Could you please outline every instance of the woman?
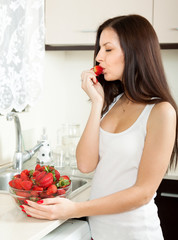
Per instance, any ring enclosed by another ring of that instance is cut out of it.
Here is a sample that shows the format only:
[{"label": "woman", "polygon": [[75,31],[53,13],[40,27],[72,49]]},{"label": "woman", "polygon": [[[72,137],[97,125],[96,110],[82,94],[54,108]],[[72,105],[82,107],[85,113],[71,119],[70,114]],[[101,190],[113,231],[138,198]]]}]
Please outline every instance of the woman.
[{"label": "woman", "polygon": [[91,113],[76,151],[78,167],[82,172],[88,173],[95,170],[92,186],[90,201],[77,203],[64,199],[45,199],[42,205],[28,201],[29,206],[24,206],[25,211],[33,217],[51,219],[56,219],[88,216],[93,240],[147,240],[159,240],[163,239],[154,199],[156,191],[167,170],[169,163],[173,166],[173,158],[177,163],[177,107],[170,93],[166,80],[161,60],[159,44],[157,37],[150,23],[143,17],[136,15],[129,15],[109,19],[100,26],[97,33],[95,53],[96,64],[103,68],[103,74],[97,79],[92,69],[82,72],[82,87],[91,99]]}]

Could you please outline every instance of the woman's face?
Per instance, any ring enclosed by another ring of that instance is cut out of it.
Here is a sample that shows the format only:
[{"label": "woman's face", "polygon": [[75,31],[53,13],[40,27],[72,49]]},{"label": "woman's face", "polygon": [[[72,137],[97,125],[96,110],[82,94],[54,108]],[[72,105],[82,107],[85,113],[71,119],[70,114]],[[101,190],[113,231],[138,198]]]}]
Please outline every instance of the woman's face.
[{"label": "woman's face", "polygon": [[102,31],[99,44],[100,44],[100,49],[96,57],[96,60],[103,69],[103,72],[105,80],[107,81],[122,80],[123,73],[125,64],[124,58],[124,54],[121,48],[118,36],[115,31],[111,28],[107,28]]}]

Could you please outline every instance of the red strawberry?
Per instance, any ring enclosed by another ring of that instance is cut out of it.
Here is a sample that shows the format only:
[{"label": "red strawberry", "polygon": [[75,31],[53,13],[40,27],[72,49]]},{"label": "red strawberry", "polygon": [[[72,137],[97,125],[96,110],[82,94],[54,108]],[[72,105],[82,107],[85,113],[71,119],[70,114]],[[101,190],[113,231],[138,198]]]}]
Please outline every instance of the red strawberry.
[{"label": "red strawberry", "polygon": [[49,170],[51,171],[56,169],[52,166],[49,166]]},{"label": "red strawberry", "polygon": [[57,189],[57,194],[60,195],[64,195],[66,193],[65,189],[61,188],[59,189]]},{"label": "red strawberry", "polygon": [[25,173],[27,172],[22,171],[20,175],[20,178],[23,180],[29,180],[29,178],[27,174]]},{"label": "red strawberry", "polygon": [[48,198],[49,197],[46,192],[41,192],[40,194],[40,198],[44,199],[42,198]]},{"label": "red strawberry", "polygon": [[26,169],[21,172],[25,173],[28,177],[29,175],[29,170]]},{"label": "red strawberry", "polygon": [[20,178],[20,174],[17,174],[12,177],[14,178]]},{"label": "red strawberry", "polygon": [[43,165],[45,166],[42,166],[42,170],[47,172],[51,172],[49,171],[53,169],[50,169],[51,167],[47,165]]},{"label": "red strawberry", "polygon": [[40,194],[36,191],[32,191],[34,190],[30,191],[31,196],[36,197],[40,196],[38,195]]},{"label": "red strawberry", "polygon": [[59,181],[60,177],[60,175],[59,171],[55,170],[55,176],[57,181]]},{"label": "red strawberry", "polygon": [[57,188],[56,185],[52,184],[54,185],[50,185],[47,189],[47,193],[46,191],[47,195],[51,195],[56,193],[57,192]]},{"label": "red strawberry", "polygon": [[61,176],[58,183],[57,182],[57,187],[61,187],[64,188],[70,185],[71,184],[71,180],[70,179],[67,175],[62,175],[64,176]]},{"label": "red strawberry", "polygon": [[[53,182],[53,174],[51,173],[41,172],[40,174],[39,173],[36,178],[36,182],[38,186],[45,188],[49,187]],[[41,173],[45,173],[44,174],[41,178]],[[40,179],[39,176],[40,175],[40,176]]]},{"label": "red strawberry", "polygon": [[24,190],[30,190],[31,189],[33,184],[32,183],[31,181],[25,181],[27,180],[23,181],[22,180],[21,185]]},{"label": "red strawberry", "polygon": [[43,165],[45,166],[41,166],[40,164],[37,164],[35,168],[35,171],[41,171],[39,172],[44,171],[46,170],[44,169],[48,166]]},{"label": "red strawberry", "polygon": [[37,174],[35,178],[37,183],[38,181],[39,183],[40,179],[42,179],[46,174],[46,172],[42,171],[44,172],[39,172],[39,174]]},{"label": "red strawberry", "polygon": [[36,177],[40,172],[41,171],[35,170],[33,173],[33,177]]},{"label": "red strawberry", "polygon": [[33,183],[31,184],[36,184],[36,180],[35,177],[31,177],[29,181]]},{"label": "red strawberry", "polygon": [[37,164],[35,168],[35,171],[40,171],[41,169],[41,165],[39,164]]},{"label": "red strawberry", "polygon": [[9,180],[9,185],[14,188],[15,188],[14,179],[10,181]]},{"label": "red strawberry", "polygon": [[22,184],[22,179],[18,178],[16,178],[13,180],[14,186],[14,188],[18,189],[22,189],[21,182]]},{"label": "red strawberry", "polygon": [[34,185],[32,189],[32,190],[37,191],[43,191],[43,188],[36,185]]},{"label": "red strawberry", "polygon": [[27,198],[31,196],[32,195],[28,192],[26,192],[22,191],[24,192],[20,191],[16,191],[16,195],[23,197],[26,197]]},{"label": "red strawberry", "polygon": [[103,70],[103,68],[101,66],[97,65],[95,66],[90,70],[93,70],[97,77],[98,76],[101,74],[102,74]]}]

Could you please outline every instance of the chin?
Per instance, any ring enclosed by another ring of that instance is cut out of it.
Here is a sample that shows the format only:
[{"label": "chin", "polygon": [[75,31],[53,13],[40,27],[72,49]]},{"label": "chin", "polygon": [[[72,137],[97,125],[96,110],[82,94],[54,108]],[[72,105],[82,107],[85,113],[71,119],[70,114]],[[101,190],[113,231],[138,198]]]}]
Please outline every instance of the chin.
[{"label": "chin", "polygon": [[104,74],[104,79],[107,81],[119,81],[119,78],[113,76],[109,76],[106,74]]},{"label": "chin", "polygon": [[119,79],[114,79],[116,78],[112,79],[114,78],[106,78],[105,76],[105,80],[109,82],[110,81],[119,81]]},{"label": "chin", "polygon": [[108,74],[104,75],[105,80],[108,81],[112,81],[114,80],[110,77],[106,75]]}]

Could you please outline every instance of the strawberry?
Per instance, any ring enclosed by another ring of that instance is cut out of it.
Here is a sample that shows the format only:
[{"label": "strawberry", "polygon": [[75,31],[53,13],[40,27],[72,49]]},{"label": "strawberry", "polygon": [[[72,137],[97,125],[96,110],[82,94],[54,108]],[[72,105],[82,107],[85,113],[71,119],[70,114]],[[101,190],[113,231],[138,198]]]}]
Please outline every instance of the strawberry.
[{"label": "strawberry", "polygon": [[18,189],[22,189],[22,184],[21,186],[22,181],[23,180],[19,178],[15,178],[13,181],[14,188]]},{"label": "strawberry", "polygon": [[37,164],[35,168],[35,171],[41,171],[42,169],[41,165],[39,164]]},{"label": "strawberry", "polygon": [[49,166],[45,165],[41,167],[42,171],[48,171],[48,167]]},{"label": "strawberry", "polygon": [[20,174],[17,174],[12,177],[14,178],[20,178]]},{"label": "strawberry", "polygon": [[10,187],[14,188],[15,187],[14,180],[13,180],[9,181],[9,183]]},{"label": "strawberry", "polygon": [[36,197],[40,196],[38,195],[40,194],[36,191],[32,191],[34,190],[30,191],[31,196]]},{"label": "strawberry", "polygon": [[31,196],[32,195],[28,192],[16,191],[16,195],[23,197],[26,197],[27,198]]},{"label": "strawberry", "polygon": [[98,76],[101,74],[102,74],[103,70],[103,68],[101,66],[97,65],[95,66],[90,70],[93,70],[97,77]]},{"label": "strawberry", "polygon": [[25,180],[21,182],[21,185],[24,190],[30,190],[31,189],[33,184],[31,183],[33,182]]},{"label": "strawberry", "polygon": [[29,180],[29,178],[25,171],[22,171],[20,175],[20,178],[23,180]]},{"label": "strawberry", "polygon": [[36,177],[40,172],[41,171],[35,170],[33,173],[33,177]]},{"label": "strawberry", "polygon": [[35,170],[39,170],[41,167],[40,163],[39,165],[38,163],[35,167]]},{"label": "strawberry", "polygon": [[47,188],[47,190],[46,194],[49,195],[55,194],[57,192],[57,188],[56,185],[53,184],[51,185]]},{"label": "strawberry", "polygon": [[41,199],[46,198],[48,198],[49,197],[46,192],[44,192],[44,191],[40,193],[40,197]]},{"label": "strawberry", "polygon": [[29,173],[30,171],[26,169],[21,172],[25,173],[28,177],[29,175]]},{"label": "strawberry", "polygon": [[43,191],[43,188],[36,185],[34,185],[32,189],[32,190],[37,191]]},{"label": "strawberry", "polygon": [[[52,173],[40,172],[42,173],[38,174],[36,178],[36,182],[38,186],[45,188],[49,187],[53,182],[53,175]],[[41,178],[41,174],[44,173],[44,174]],[[40,179],[39,176],[39,175],[40,175]]]},{"label": "strawberry", "polygon": [[61,188],[59,189],[57,189],[57,194],[60,195],[64,195],[66,193],[65,189]]},{"label": "strawberry", "polygon": [[51,171],[56,169],[52,166],[49,166],[49,170]]},{"label": "strawberry", "polygon": [[57,181],[59,181],[60,177],[60,175],[59,171],[55,170],[55,176]]},{"label": "strawberry", "polygon": [[71,180],[70,179],[67,175],[64,175],[60,177],[59,181],[56,185],[58,186],[56,187],[60,187],[64,188],[70,185],[71,184]]},{"label": "strawberry", "polygon": [[46,173],[50,172],[54,172],[52,171],[55,170],[53,166],[44,165],[43,167],[42,165],[42,170],[48,172]]},{"label": "strawberry", "polygon": [[39,182],[41,178],[42,179],[46,174],[46,172],[44,171],[40,172],[39,171],[39,175],[38,173],[35,178],[36,182]]},{"label": "strawberry", "polygon": [[37,184],[36,183],[36,178],[35,177],[31,177],[29,181],[32,182],[33,185]]}]

